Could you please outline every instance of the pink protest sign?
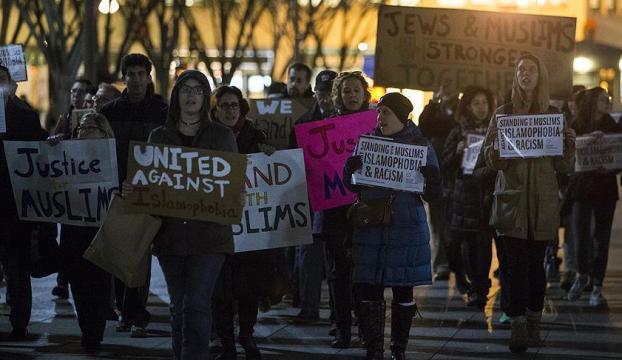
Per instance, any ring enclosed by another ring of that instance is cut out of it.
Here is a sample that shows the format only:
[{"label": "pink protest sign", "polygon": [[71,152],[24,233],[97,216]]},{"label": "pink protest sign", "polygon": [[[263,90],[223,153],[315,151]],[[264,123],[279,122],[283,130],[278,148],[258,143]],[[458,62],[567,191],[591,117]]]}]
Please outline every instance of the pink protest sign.
[{"label": "pink protest sign", "polygon": [[355,195],[346,189],[343,183],[343,168],[348,157],[352,155],[360,135],[370,133],[376,125],[376,111],[372,110],[359,113],[331,118],[324,120],[296,125],[294,129],[299,146],[303,149],[305,163],[307,183],[311,206],[314,211],[319,211],[353,203],[355,199]]}]

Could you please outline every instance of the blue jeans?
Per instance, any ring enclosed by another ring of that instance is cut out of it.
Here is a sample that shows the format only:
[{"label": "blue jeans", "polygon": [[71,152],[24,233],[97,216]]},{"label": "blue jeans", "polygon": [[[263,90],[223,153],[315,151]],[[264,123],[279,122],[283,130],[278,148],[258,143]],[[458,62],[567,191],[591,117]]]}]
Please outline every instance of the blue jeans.
[{"label": "blue jeans", "polygon": [[312,244],[297,247],[297,258],[299,269],[299,285],[301,301],[300,308],[310,315],[318,314],[320,305],[321,295],[321,288],[325,267],[324,244],[322,239],[318,235],[314,235]]},{"label": "blue jeans", "polygon": [[170,298],[170,305],[172,329],[172,343],[175,360],[210,359],[209,345],[211,337],[212,323],[212,297],[215,285],[225,259],[225,254],[207,254],[205,255],[173,256],[162,256],[158,257],[167,285]]}]

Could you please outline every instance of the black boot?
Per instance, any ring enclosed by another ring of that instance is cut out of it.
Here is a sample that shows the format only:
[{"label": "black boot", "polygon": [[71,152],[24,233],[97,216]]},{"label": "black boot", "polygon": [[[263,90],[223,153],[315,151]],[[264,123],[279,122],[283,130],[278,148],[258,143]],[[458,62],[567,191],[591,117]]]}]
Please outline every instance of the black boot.
[{"label": "black boot", "polygon": [[412,320],[417,311],[417,304],[407,305],[403,305],[393,302],[391,310],[391,360],[406,360],[405,352],[407,347]]},{"label": "black boot", "polygon": [[221,337],[221,340],[223,348],[222,353],[221,353],[215,357],[215,360],[237,360],[237,352],[234,338],[228,336],[226,337]]},{"label": "black boot", "polygon": [[362,326],[364,329],[366,344],[366,360],[382,360],[384,355],[384,331],[385,309],[384,301],[361,301],[361,316]]},{"label": "black boot", "polygon": [[349,328],[338,329],[336,331],[335,338],[330,346],[334,347],[332,348],[345,349],[350,347],[351,339],[351,329]]},{"label": "black boot", "polygon": [[257,360],[261,359],[261,354],[258,348],[254,338],[251,334],[240,334],[238,340],[238,341],[243,348],[245,353],[245,358],[248,360]]}]

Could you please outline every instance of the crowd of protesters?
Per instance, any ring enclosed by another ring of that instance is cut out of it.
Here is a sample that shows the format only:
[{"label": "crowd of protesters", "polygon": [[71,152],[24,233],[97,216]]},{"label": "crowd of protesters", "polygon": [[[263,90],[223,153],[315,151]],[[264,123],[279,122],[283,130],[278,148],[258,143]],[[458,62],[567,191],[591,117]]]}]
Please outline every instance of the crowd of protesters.
[{"label": "crowd of protesters", "polygon": [[[268,90],[267,98],[308,98],[312,106],[296,125],[376,109],[377,125],[371,135],[390,138],[399,143],[428,147],[426,165],[419,170],[427,183],[422,194],[376,188],[352,183],[351,176],[363,166],[361,157],[352,155],[343,168],[344,184],[374,211],[390,211],[389,221],[363,226],[356,222],[356,210],[349,205],[312,213],[313,242],[295,249],[274,249],[234,254],[231,227],[214,223],[163,217],[163,225],[153,241],[153,251],[163,271],[170,297],[173,356],[177,359],[236,359],[235,318],[239,324],[238,340],[248,360],[262,358],[253,334],[259,310],[287,298],[300,310],[294,321],[311,324],[319,319],[322,280],[327,279],[329,289],[332,348],[353,347],[352,326],[358,325],[358,343],[366,349],[366,359],[384,359],[385,288],[392,289],[390,346],[391,360],[404,359],[414,316],[419,313],[413,288],[451,279],[467,305],[483,311],[494,300],[489,294],[493,277],[498,277],[501,288],[501,322],[511,322],[510,350],[518,353],[540,345],[539,324],[543,309],[547,280],[559,269],[558,230],[564,226],[564,268],[561,285],[570,301],[576,301],[588,289],[590,306],[600,306],[604,302],[603,289],[613,217],[618,197],[617,171],[601,169],[574,173],[576,135],[597,137],[622,131],[612,117],[609,94],[603,88],[576,88],[572,98],[554,107],[548,92],[548,72],[543,62],[527,53],[516,60],[512,87],[503,99],[484,87],[471,85],[458,94],[447,94],[440,88],[414,125],[411,101],[399,93],[388,93],[372,105],[368,82],[361,72],[320,71],[313,81],[313,70],[300,62],[289,66],[286,83],[274,82]],[[121,74],[126,88],[120,93],[114,85],[103,83],[95,88],[88,80],[76,80],[70,90],[68,110],[49,135],[41,128],[37,114],[15,95],[16,84],[5,67],[0,66],[0,84],[4,98],[7,130],[1,140],[47,140],[52,146],[69,139],[112,138],[116,140],[120,188],[125,195],[135,190],[125,179],[130,141],[143,141],[247,154],[261,152],[271,155],[275,150],[249,117],[249,103],[240,89],[225,84],[213,90],[205,74],[192,69],[178,75],[169,99],[155,93],[151,76],[152,64],[146,56],[132,53],[122,59]],[[59,225],[62,263],[52,295],[63,298],[73,297],[82,334],[82,344],[87,353],[100,351],[106,320],[118,320],[116,331],[142,338],[151,319],[147,306],[149,282],[132,289],[81,257],[98,228]],[[58,236],[55,224],[19,221],[3,149],[0,145],[0,194],[5,200],[0,219],[2,267],[5,274],[13,340],[27,340],[32,296],[28,260],[31,235],[54,240]],[[496,114],[549,114],[564,112],[563,156],[505,160],[498,152]],[[469,133],[485,137],[473,173],[464,173],[462,163]],[[72,110],[92,108],[72,130]],[[490,271],[494,246],[500,267],[494,272]],[[289,147],[299,147],[293,135]],[[285,281],[275,280],[286,273]]]}]

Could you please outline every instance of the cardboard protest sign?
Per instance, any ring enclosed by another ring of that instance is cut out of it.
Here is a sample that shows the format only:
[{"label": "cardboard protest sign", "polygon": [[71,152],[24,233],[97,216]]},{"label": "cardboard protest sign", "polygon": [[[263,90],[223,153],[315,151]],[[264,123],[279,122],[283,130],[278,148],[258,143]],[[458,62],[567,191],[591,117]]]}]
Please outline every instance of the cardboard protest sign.
[{"label": "cardboard protest sign", "polygon": [[137,189],[125,198],[129,201],[128,208],[133,211],[150,214],[194,220],[210,221],[228,225],[239,223],[242,215],[241,195],[244,190],[244,180],[247,161],[245,155],[233,153],[192,148],[173,145],[152,144],[132,141],[129,146],[127,178]]},{"label": "cardboard protest sign", "polygon": [[261,153],[249,155],[245,181],[246,193],[246,200],[241,223],[232,226],[235,244],[235,251],[240,252],[303,245],[312,243],[311,220],[302,149],[294,149],[274,152],[271,156]]},{"label": "cardboard protest sign", "polygon": [[8,45],[4,46],[0,46],[0,64],[8,68],[13,81],[19,82],[28,80],[27,76],[27,72],[26,63],[22,47],[22,45]]},{"label": "cardboard protest sign", "polygon": [[4,141],[4,147],[19,218],[23,220],[48,222],[82,226],[99,226],[103,223],[113,192],[118,190],[118,178],[115,139],[91,139],[87,140],[69,140],[53,146],[44,141]]},{"label": "cardboard protest sign", "polygon": [[600,139],[590,136],[585,136],[577,137],[576,142],[576,153],[575,172],[593,171],[599,168],[612,169],[622,169],[622,134],[605,135]]},{"label": "cardboard protest sign", "polygon": [[371,110],[363,112],[297,125],[294,128],[297,141],[304,154],[308,189],[312,210],[317,211],[345,205],[353,203],[356,195],[348,191],[343,183],[343,168],[348,157],[352,155],[360,135],[372,132],[376,124],[376,112]]},{"label": "cardboard protest sign", "polygon": [[352,175],[352,182],[356,184],[372,186],[419,193],[424,193],[425,179],[419,171],[420,166],[426,166],[427,156],[427,147],[407,144],[395,143],[391,139],[371,136],[360,136],[356,150],[356,154],[362,156],[363,162],[363,167]]},{"label": "cardboard protest sign", "polygon": [[472,174],[476,164],[478,156],[481,150],[485,136],[481,135],[473,134],[467,134],[466,144],[466,148],[465,148],[462,162],[463,174],[468,175]]},{"label": "cardboard protest sign", "polygon": [[537,55],[548,67],[551,94],[559,99],[571,96],[575,42],[576,18],[465,10],[392,6],[380,5],[375,56],[374,83],[379,86],[437,91],[442,84],[447,93],[457,93],[469,85],[480,85],[495,91],[505,91],[511,88],[515,59],[526,52]]},{"label": "cardboard protest sign", "polygon": [[515,115],[501,116],[497,117],[497,141],[501,158],[527,158],[553,156],[563,156],[563,133],[564,119],[563,114],[540,114],[538,115]]},{"label": "cardboard protest sign", "polygon": [[295,121],[307,112],[310,107],[310,103],[294,99],[262,99],[258,100],[249,100],[250,110],[248,115],[253,121],[258,128],[266,133],[268,142],[270,144],[278,149],[285,149],[289,148],[290,135]]},{"label": "cardboard protest sign", "polygon": [[74,109],[72,110],[71,121],[71,133],[73,134],[81,119],[84,115],[91,113],[96,113],[95,109],[89,109]]}]

